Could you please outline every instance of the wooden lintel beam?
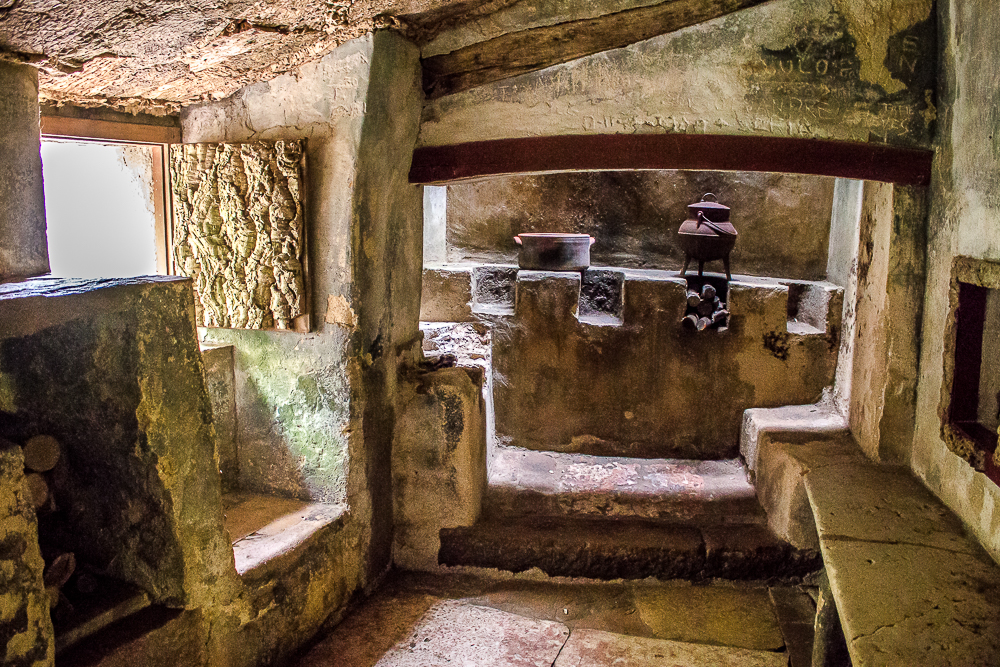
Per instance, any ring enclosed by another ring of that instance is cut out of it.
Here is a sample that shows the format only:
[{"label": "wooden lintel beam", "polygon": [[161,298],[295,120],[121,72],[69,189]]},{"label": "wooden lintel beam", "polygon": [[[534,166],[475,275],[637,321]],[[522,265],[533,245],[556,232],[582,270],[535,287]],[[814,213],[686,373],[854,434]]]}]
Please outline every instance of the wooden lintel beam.
[{"label": "wooden lintel beam", "polygon": [[668,169],[783,172],[879,181],[906,185],[927,186],[930,180],[933,151],[863,143],[809,139],[728,135],[658,134],[626,135],[608,134],[518,138],[419,148],[415,150],[409,177],[411,183],[431,184],[496,175],[572,171]]},{"label": "wooden lintel beam", "polygon": [[158,144],[181,143],[181,128],[176,126],[152,125],[133,123],[123,123],[110,121],[56,116],[43,116],[40,120],[42,136],[47,138],[68,139],[84,141],[144,144]]},{"label": "wooden lintel beam", "polygon": [[713,19],[770,0],[670,0],[660,4],[615,13],[593,18],[540,27],[507,34],[448,53],[423,59],[423,87],[428,100],[611,49],[618,48]]}]

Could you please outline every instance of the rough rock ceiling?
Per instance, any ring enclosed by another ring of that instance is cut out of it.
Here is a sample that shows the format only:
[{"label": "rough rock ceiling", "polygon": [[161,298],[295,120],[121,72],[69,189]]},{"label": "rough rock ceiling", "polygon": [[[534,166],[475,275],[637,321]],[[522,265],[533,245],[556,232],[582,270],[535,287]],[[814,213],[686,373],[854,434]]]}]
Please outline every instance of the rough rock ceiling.
[{"label": "rough rock ceiling", "polygon": [[170,114],[191,103],[225,98],[248,84],[272,78],[319,58],[341,44],[378,28],[395,29],[424,45],[441,33],[462,25],[474,42],[424,59],[425,91],[429,97],[444,95],[663,34],[768,1],[749,0],[0,0],[0,57],[30,63],[40,69],[40,96],[43,102],[109,107],[124,111]]},{"label": "rough rock ceiling", "polygon": [[515,0],[0,0],[0,57],[31,63],[40,68],[41,97],[44,101],[67,102],[83,106],[107,106],[133,112],[172,113],[187,104],[226,97],[245,85],[279,75],[305,63],[319,58],[341,44],[379,27],[392,27],[424,40],[439,29],[504,8]]}]

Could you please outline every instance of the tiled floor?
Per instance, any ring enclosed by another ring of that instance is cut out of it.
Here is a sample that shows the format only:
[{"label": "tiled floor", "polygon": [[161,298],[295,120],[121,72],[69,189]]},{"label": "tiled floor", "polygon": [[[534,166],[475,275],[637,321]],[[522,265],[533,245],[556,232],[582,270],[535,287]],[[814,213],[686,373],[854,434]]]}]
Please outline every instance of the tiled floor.
[{"label": "tiled floor", "polygon": [[795,608],[808,615],[812,600],[803,588],[783,587],[776,599],[797,600],[802,604],[774,606],[768,587],[730,584],[697,585],[681,582],[578,583],[570,581],[489,580],[470,576],[395,575],[302,658],[297,667],[486,667],[594,667],[612,665],[643,667],[650,665],[694,667],[776,667],[788,665],[790,654],[810,655],[812,638],[784,637],[781,629],[793,623],[805,624],[806,618],[778,618]]}]

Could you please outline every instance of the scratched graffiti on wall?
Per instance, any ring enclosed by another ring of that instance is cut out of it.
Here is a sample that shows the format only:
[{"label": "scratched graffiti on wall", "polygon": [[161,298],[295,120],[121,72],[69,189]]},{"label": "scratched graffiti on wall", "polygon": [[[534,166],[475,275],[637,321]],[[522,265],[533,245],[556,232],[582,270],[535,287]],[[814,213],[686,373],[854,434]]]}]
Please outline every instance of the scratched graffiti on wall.
[{"label": "scratched graffiti on wall", "polygon": [[296,318],[305,314],[303,165],[304,141],[255,142],[249,143],[188,144],[170,146],[170,161],[174,214],[173,252],[175,273],[193,278],[200,326],[257,329],[298,329]]}]

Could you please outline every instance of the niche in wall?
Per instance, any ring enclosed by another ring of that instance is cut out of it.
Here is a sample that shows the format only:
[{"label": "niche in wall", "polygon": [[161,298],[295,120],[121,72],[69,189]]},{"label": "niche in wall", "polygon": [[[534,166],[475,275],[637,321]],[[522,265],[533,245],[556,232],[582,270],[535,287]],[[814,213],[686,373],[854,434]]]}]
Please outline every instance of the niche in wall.
[{"label": "niche in wall", "polygon": [[1000,264],[959,256],[953,264],[950,299],[951,313],[945,348],[945,380],[942,401],[942,435],[951,450],[964,458],[977,470],[985,473],[995,483],[1000,484],[1000,473],[996,460],[997,430],[1000,425]]}]

